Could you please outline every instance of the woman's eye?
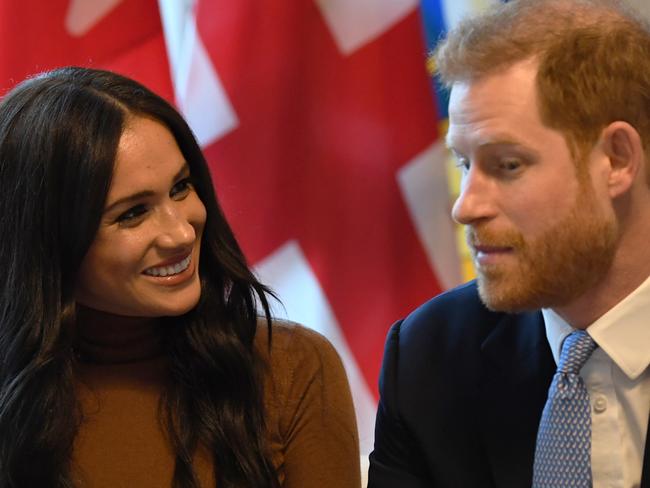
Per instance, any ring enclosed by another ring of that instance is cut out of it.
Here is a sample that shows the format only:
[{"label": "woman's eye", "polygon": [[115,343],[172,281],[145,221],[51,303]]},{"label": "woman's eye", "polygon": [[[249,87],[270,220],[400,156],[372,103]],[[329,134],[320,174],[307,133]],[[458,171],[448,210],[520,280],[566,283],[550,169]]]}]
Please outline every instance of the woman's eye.
[{"label": "woman's eye", "polygon": [[116,222],[121,225],[127,225],[125,226],[133,225],[137,224],[147,211],[147,208],[143,205],[137,205],[120,214],[117,218]]},{"label": "woman's eye", "polygon": [[187,177],[177,182],[172,188],[170,192],[170,197],[179,199],[183,198],[192,190],[193,186],[191,178]]}]

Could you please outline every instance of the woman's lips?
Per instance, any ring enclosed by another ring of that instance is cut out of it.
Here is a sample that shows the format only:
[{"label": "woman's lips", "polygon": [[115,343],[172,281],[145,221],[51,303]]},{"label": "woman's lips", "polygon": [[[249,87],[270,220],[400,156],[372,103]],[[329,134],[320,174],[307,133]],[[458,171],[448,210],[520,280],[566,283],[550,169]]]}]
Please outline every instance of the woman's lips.
[{"label": "woman's lips", "polygon": [[193,248],[187,248],[182,252],[178,253],[171,257],[152,266],[146,269],[152,269],[152,268],[168,266],[177,264],[186,259],[191,255]]},{"label": "woman's lips", "polygon": [[169,286],[173,286],[182,284],[189,280],[194,276],[196,268],[196,260],[193,256],[193,252],[187,252],[161,262],[155,265],[145,269],[142,273],[146,278],[158,284]]},{"label": "woman's lips", "polygon": [[164,277],[176,275],[188,269],[191,263],[191,254],[189,254],[179,260],[168,260],[167,262],[148,268],[143,271],[145,275],[157,277]]}]

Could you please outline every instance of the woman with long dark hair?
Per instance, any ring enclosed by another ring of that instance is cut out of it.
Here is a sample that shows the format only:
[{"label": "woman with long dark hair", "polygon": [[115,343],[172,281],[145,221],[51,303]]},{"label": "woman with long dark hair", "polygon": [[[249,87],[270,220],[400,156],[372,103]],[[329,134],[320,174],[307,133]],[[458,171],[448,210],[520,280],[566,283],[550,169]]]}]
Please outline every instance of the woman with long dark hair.
[{"label": "woman with long dark hair", "polygon": [[187,488],[212,487],[359,488],[358,440],[349,388],[338,356],[324,338],[297,325],[271,321],[268,289],[253,276],[217,203],[206,162],[186,122],[167,102],[132,80],[109,72],[80,68],[61,68],[24,81],[0,101],[0,261],[4,276],[0,283],[0,488],[164,487]]}]

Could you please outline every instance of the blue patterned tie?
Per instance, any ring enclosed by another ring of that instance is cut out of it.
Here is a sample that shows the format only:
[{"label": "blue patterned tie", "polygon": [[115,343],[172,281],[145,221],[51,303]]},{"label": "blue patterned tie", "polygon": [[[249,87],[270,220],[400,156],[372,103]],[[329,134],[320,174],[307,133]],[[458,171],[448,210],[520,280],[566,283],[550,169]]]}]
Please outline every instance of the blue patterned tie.
[{"label": "blue patterned tie", "polygon": [[575,487],[588,488],[592,486],[591,463],[591,416],[589,396],[579,372],[582,367],[597,346],[587,332],[580,330],[570,334],[564,341],[557,371],[550,386],[548,398],[542,414],[537,439],[533,473],[533,488],[566,488]]}]

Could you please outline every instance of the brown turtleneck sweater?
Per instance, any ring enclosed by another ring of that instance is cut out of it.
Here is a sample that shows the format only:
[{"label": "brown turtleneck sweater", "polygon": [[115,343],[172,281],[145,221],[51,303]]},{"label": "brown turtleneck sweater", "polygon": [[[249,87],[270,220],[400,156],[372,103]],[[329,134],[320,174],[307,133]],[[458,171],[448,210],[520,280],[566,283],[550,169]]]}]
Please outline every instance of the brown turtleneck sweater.
[{"label": "brown turtleneck sweater", "polygon": [[[81,361],[77,388],[84,418],[75,443],[73,458],[73,474],[78,488],[162,488],[172,486],[173,456],[158,419],[158,404],[164,379],[164,357],[160,354],[155,333],[150,327],[136,328],[125,334],[120,334],[118,340],[99,334],[95,336],[85,334],[79,346]],[[274,461],[284,488],[360,488],[358,439],[352,402],[346,376],[339,357],[327,340],[317,333],[298,325],[276,322],[273,327],[272,349],[269,355],[267,344],[268,336],[265,326],[259,326],[256,338],[256,351],[269,365],[265,379],[265,398],[269,441]],[[211,456],[203,448],[195,454],[194,466],[202,488],[215,486]]]}]

